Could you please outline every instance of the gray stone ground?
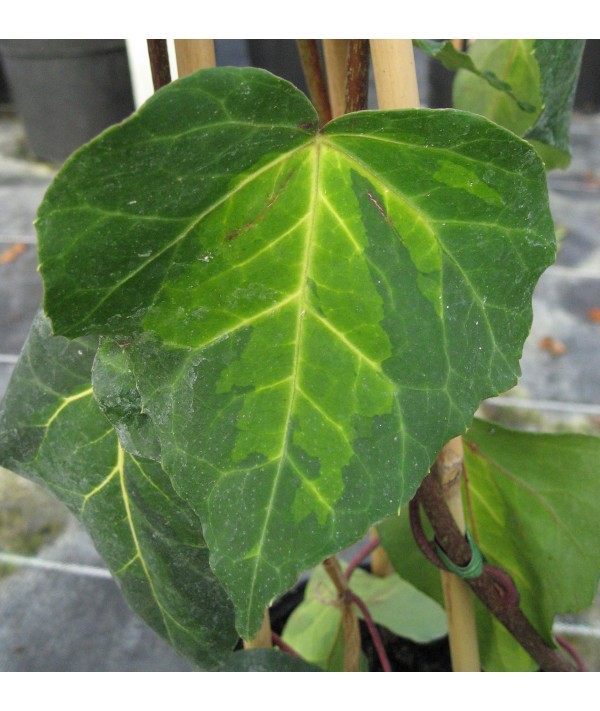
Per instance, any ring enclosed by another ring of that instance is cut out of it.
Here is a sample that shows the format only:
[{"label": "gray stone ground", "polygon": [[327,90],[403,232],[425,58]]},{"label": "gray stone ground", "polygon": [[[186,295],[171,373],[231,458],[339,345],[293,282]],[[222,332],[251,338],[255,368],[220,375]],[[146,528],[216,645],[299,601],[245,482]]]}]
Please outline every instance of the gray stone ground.
[{"label": "gray stone ground", "polygon": [[[5,472],[0,472],[0,551],[31,554],[40,546],[36,559],[59,563],[60,571],[0,564],[0,671],[186,671],[191,667],[130,612],[116,585],[105,576],[106,571],[87,534],[75,520],[44,491]],[[577,431],[600,434],[600,379],[597,372],[600,349],[600,324],[590,318],[590,310],[600,308],[600,116],[575,115],[572,132],[574,158],[569,170],[550,175],[551,203],[558,229],[563,235],[558,261],[541,279],[534,298],[534,325],[524,350],[523,377],[514,391],[486,405],[485,414],[522,427]],[[17,117],[6,111],[0,114],[0,397],[4,390],[43,293],[36,269],[35,233],[32,223],[38,205],[55,169],[29,159],[21,125]],[[600,671],[600,604],[588,611],[560,622],[560,628],[582,650],[591,668]],[[554,339],[556,355],[540,345],[547,338]],[[226,52],[228,64],[238,55]]]}]

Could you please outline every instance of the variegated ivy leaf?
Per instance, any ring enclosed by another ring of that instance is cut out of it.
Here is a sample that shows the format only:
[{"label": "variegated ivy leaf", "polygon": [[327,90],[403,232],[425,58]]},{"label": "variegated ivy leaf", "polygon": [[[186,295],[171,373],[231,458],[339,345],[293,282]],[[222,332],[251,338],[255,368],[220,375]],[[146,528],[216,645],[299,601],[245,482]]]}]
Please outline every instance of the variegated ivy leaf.
[{"label": "variegated ivy leaf", "polygon": [[175,494],[168,478],[157,463],[135,457],[123,450],[110,424],[99,410],[92,393],[90,373],[97,340],[90,337],[69,342],[64,338],[51,336],[48,320],[37,317],[0,409],[0,465],[44,484],[73,511],[88,529],[99,552],[107,563],[133,609],[177,650],[203,668],[214,668],[227,661],[237,640],[231,605],[208,565],[208,552],[201,533],[200,523],[191,508]]},{"label": "variegated ivy leaf", "polygon": [[[45,306],[57,332],[70,336],[97,332],[113,337],[126,356],[136,386],[131,403],[149,417],[160,444],[161,461],[176,490],[201,517],[213,567],[236,605],[238,631],[251,638],[260,625],[263,607],[293,583],[299,572],[358,539],[368,528],[410,498],[444,442],[465,429],[481,399],[513,386],[519,372],[518,362],[531,319],[531,293],[539,275],[554,259],[555,247],[542,164],[527,143],[482,118],[453,111],[362,112],[341,117],[319,131],[313,107],[295,87],[261,70],[228,68],[202,71],[160,90],[136,115],[83,148],[67,163],[49,191],[39,213],[41,268],[46,287]],[[120,375],[113,387],[124,392]]]}]

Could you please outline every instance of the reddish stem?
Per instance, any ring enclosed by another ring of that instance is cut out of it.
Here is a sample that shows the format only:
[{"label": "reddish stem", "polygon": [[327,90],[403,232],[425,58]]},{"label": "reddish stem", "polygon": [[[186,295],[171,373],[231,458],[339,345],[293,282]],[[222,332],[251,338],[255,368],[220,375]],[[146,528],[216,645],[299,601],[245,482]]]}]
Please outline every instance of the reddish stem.
[{"label": "reddish stem", "polygon": [[278,647],[284,652],[292,656],[300,658],[299,654],[285,642],[282,639],[279,635],[272,631],[271,635],[273,643]]},{"label": "reddish stem", "polygon": [[321,126],[323,126],[330,121],[332,117],[328,94],[324,75],[317,43],[314,39],[304,39],[302,40],[296,40],[303,71],[311,99],[318,113]]},{"label": "reddish stem", "polygon": [[171,82],[170,68],[167,44],[166,39],[148,39],[147,43],[152,76],[154,89],[156,91]]},{"label": "reddish stem", "polygon": [[380,536],[375,536],[362,548],[357,553],[349,562],[344,574],[346,580],[348,580],[356,568],[377,548],[380,543]]},{"label": "reddish stem", "polygon": [[384,647],[382,639],[367,607],[363,600],[352,591],[348,590],[345,595],[360,609],[370,634],[384,672],[392,672],[391,666]]},{"label": "reddish stem", "polygon": [[566,650],[573,659],[574,660],[579,671],[583,672],[587,672],[588,670],[583,659],[575,647],[572,645],[565,639],[561,636],[555,634],[555,638],[557,642],[562,648]]}]

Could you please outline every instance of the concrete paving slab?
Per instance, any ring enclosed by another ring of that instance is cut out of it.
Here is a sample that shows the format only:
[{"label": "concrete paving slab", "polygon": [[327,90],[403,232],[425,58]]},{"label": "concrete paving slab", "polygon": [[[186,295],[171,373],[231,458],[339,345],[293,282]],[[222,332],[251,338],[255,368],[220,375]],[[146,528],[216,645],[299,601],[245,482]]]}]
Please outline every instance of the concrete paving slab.
[{"label": "concrete paving slab", "polygon": [[[119,589],[113,581],[62,572],[22,568],[0,581],[0,671],[42,671],[46,672],[107,671],[192,671],[193,667],[179,656],[129,609]],[[64,532],[57,541],[44,550],[44,558],[90,565],[103,565],[88,536],[72,516]]]},{"label": "concrete paving slab", "polygon": [[0,399],[2,398],[5,392],[12,373],[14,367],[12,364],[0,363]]},{"label": "concrete paving slab", "polygon": [[[41,279],[37,271],[37,254],[35,246],[17,243],[0,246],[0,354],[18,354],[24,343],[34,316],[41,302],[43,291]],[[1,257],[6,254],[4,264]]]}]

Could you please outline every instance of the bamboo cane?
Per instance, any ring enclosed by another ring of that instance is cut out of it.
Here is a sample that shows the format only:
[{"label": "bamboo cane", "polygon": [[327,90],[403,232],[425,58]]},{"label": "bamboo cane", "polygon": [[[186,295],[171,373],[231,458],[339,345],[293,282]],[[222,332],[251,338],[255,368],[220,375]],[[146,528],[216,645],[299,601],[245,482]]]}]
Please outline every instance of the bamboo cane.
[{"label": "bamboo cane", "polygon": [[419,97],[414,58],[414,54],[411,40],[371,40],[371,52],[379,109],[385,110],[419,108]]},{"label": "bamboo cane", "polygon": [[[419,106],[419,98],[412,44],[411,40],[370,40],[370,46],[379,109],[398,109],[415,108]],[[383,577],[393,572],[393,568],[383,548],[380,547],[373,552],[371,559],[371,568],[373,573]]]},{"label": "bamboo cane", "polygon": [[198,39],[174,39],[179,79],[186,76],[197,70],[216,66],[214,44],[214,40]]},{"label": "bamboo cane", "polygon": [[[449,572],[441,571],[442,583],[448,623],[450,648],[453,670],[457,672],[474,671],[481,671],[477,638],[476,624],[471,590],[464,580]],[[439,455],[432,471],[442,486],[446,503],[462,535],[466,530],[461,491],[462,470],[464,457],[461,437],[457,437],[446,444]]]},{"label": "bamboo cane", "polygon": [[346,66],[349,40],[339,39],[326,39],[322,42],[326,68],[327,82],[332,118],[335,118],[344,114],[345,110],[345,96]]}]

